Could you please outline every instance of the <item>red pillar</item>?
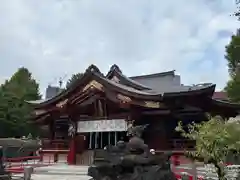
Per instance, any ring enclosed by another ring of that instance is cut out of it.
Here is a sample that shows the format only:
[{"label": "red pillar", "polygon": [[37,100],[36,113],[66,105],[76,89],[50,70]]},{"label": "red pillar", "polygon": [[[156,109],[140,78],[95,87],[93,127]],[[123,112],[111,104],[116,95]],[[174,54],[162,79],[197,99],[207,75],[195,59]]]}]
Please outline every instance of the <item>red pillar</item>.
[{"label": "red pillar", "polygon": [[76,141],[75,137],[73,137],[70,142],[69,150],[68,154],[67,161],[69,165],[75,165],[76,163]]},{"label": "red pillar", "polygon": [[172,162],[174,166],[179,166],[180,164],[179,155],[173,155],[172,158]]}]

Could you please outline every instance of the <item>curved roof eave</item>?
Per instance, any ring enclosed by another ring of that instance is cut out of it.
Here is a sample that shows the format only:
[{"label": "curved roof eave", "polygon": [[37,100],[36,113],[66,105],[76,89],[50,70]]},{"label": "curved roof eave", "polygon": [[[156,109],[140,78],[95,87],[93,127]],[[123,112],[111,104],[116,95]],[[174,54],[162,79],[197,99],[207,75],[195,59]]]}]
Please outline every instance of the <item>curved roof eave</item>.
[{"label": "curved roof eave", "polygon": [[223,107],[232,108],[240,111],[240,104],[238,103],[233,103],[228,101],[224,101],[215,99],[212,99],[212,103],[215,105]]},{"label": "curved roof eave", "polygon": [[141,90],[151,90],[151,88],[135,81],[128,77],[123,74],[122,73],[122,72],[118,66],[117,65],[113,65],[110,69],[111,70],[107,73],[106,78],[109,79],[113,76],[116,75],[119,80],[121,81],[121,80],[126,82],[126,84],[133,87],[134,88]]},{"label": "curved roof eave", "polygon": [[96,76],[100,81],[104,82],[104,85],[108,86],[108,85],[115,89],[115,90],[120,89],[122,90],[122,94],[127,95],[134,97],[141,98],[139,99],[159,100],[161,99],[162,95],[161,93],[151,93],[135,89],[131,87],[129,87],[125,85],[120,84],[113,81],[100,76]]},{"label": "curved roof eave", "polygon": [[80,84],[83,84],[78,82],[85,82],[85,78],[86,80],[92,72],[95,71],[99,73],[100,74],[101,74],[100,70],[94,65],[90,65],[86,70],[82,77],[76,82],[67,89],[65,89],[58,94],[52,98],[44,100],[30,101],[25,101],[27,102],[34,105],[39,106],[43,106],[47,104],[50,104],[59,100],[63,99],[71,92],[76,88],[79,87]]},{"label": "curved roof eave", "polygon": [[39,100],[34,100],[26,101],[25,99],[25,102],[32,104],[38,104],[45,103],[43,102],[50,100],[48,99],[41,99]]},{"label": "curved roof eave", "polygon": [[187,90],[175,92],[167,92],[163,93],[163,98],[171,97],[184,96],[194,96],[202,94],[209,94],[209,96],[212,96],[214,92],[216,85],[214,84],[204,84],[206,85],[198,86],[193,86],[188,88]]},{"label": "curved roof eave", "polygon": [[235,117],[240,114],[240,104],[224,101],[221,100],[211,99],[211,103],[210,105],[211,109],[213,109],[221,114],[222,114],[227,117]]},{"label": "curved roof eave", "polygon": [[120,88],[122,94],[132,96],[137,98],[153,100],[160,100],[162,96],[162,94],[157,93],[155,94],[142,91],[123,85],[110,80],[105,78],[101,73],[96,66],[92,65],[86,70],[86,71],[80,79],[74,84],[67,89],[63,91],[56,96],[50,99],[45,100],[33,101],[28,101],[28,103],[30,103],[36,106],[40,107],[53,103],[57,102],[60,100],[62,100],[68,96],[74,90],[82,85],[86,84],[86,81],[96,80],[103,84],[103,86],[107,86],[116,90],[119,90]]}]

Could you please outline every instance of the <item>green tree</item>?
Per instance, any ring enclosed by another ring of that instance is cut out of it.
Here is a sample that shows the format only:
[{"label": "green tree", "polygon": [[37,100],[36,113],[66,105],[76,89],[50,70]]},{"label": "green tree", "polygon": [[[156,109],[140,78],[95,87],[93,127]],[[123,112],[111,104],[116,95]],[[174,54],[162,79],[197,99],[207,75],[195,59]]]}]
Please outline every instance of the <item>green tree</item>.
[{"label": "green tree", "polygon": [[239,136],[240,130],[238,122],[229,123],[220,118],[211,118],[208,122],[204,122],[197,124],[194,123],[187,126],[188,127],[183,127],[182,122],[177,126],[176,131],[181,132],[182,136],[187,138],[196,142],[196,151],[192,152],[187,152],[187,155],[194,160],[198,160],[213,164],[216,168],[218,176],[220,180],[225,180],[224,165],[226,158],[229,153],[234,151],[239,152],[240,150],[240,138]]},{"label": "green tree", "polygon": [[30,133],[36,134],[35,130],[28,122],[30,118],[32,110],[26,101],[31,100],[35,100],[40,99],[39,86],[36,82],[32,77],[31,73],[25,68],[20,68],[17,72],[13,74],[9,81],[7,81],[1,86],[0,91],[0,116],[1,130],[3,130],[0,135],[6,137],[13,136],[20,136],[27,135]]},{"label": "green tree", "polygon": [[78,74],[73,74],[71,78],[67,81],[66,86],[66,88],[68,88],[74,84],[76,81],[77,83],[77,79],[78,81],[83,75],[83,73],[76,73]]},{"label": "green tree", "polygon": [[239,73],[237,74],[227,82],[227,85],[225,89],[227,92],[229,99],[233,102],[238,102],[239,104],[240,100],[240,75]]},{"label": "green tree", "polygon": [[10,137],[14,136],[14,128],[16,125],[17,124],[13,121],[9,120],[9,114],[11,110],[10,111],[9,105],[12,102],[11,97],[11,93],[6,91],[4,85],[2,85],[0,89],[0,137]]},{"label": "green tree", "polygon": [[225,88],[226,91],[230,100],[236,102],[240,102],[240,78],[239,80],[240,76],[240,29],[239,29],[236,35],[233,35],[230,43],[226,47],[226,53],[225,57],[228,63],[228,68],[231,79],[230,79]]},{"label": "green tree", "polygon": [[226,47],[226,51],[225,58],[227,59],[228,63],[228,67],[230,75],[232,76],[236,75],[236,73],[238,66],[240,62],[240,29],[239,29],[236,34],[237,35],[233,35],[230,42]]}]

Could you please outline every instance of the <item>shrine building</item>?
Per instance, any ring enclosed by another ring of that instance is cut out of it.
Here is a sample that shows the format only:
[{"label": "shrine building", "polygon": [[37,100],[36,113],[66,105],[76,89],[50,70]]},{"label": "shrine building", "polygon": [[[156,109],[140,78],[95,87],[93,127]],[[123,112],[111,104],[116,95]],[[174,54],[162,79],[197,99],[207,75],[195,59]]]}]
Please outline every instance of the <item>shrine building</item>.
[{"label": "shrine building", "polygon": [[173,151],[194,150],[195,143],[182,137],[174,130],[180,120],[186,125],[192,122],[200,122],[208,120],[207,112],[213,116],[218,115],[226,119],[237,116],[240,109],[240,105],[212,98],[215,91],[215,84],[208,83],[191,86],[185,86],[180,83],[180,75],[175,75],[175,71],[171,71],[160,73],[140,76],[130,77],[125,76],[117,65],[113,65],[105,76],[96,66],[91,65],[85,72],[81,78],[67,89],[62,91],[55,96],[44,100],[32,101],[28,102],[34,107],[32,122],[42,128],[44,138],[43,143],[43,153],[54,156],[54,161],[62,161],[66,160],[70,164],[91,164],[94,152],[109,145],[114,145],[120,140],[127,140],[126,132],[129,124],[149,124],[143,135],[145,142],[149,147],[158,151]]}]

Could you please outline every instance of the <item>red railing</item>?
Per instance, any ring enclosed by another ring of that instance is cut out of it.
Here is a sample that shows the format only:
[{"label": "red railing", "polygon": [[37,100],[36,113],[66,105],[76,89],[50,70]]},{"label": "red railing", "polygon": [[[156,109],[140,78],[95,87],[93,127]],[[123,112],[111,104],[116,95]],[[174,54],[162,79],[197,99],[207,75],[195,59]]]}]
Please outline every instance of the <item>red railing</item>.
[{"label": "red railing", "polygon": [[4,162],[10,162],[8,163],[13,162],[18,162],[23,161],[27,162],[29,160],[39,160],[42,158],[39,156],[26,156],[28,157],[24,157],[10,158],[3,158]]},{"label": "red railing", "polygon": [[[172,165],[172,170],[175,175],[177,179],[178,180],[182,180],[182,178],[187,176],[189,180],[194,180],[194,175],[190,173],[192,173],[192,169],[190,168],[191,169],[186,168],[188,169],[181,167],[183,168],[178,168],[182,166],[180,165],[192,165],[190,164],[195,163],[184,156],[178,155],[173,155],[170,160],[170,161]],[[204,177],[199,175],[195,175],[197,179],[198,180],[204,180]]]},{"label": "red railing", "polygon": [[42,156],[29,156],[27,157],[9,158],[5,158],[4,161],[5,165],[5,169],[7,172],[14,173],[23,173],[26,166],[30,166],[34,168],[37,167],[47,166],[53,164],[49,157],[49,161],[46,161],[46,159],[43,163],[42,158]]},{"label": "red railing", "polygon": [[[177,179],[178,180],[182,180],[183,176],[188,176],[188,178],[189,180],[193,180],[194,178],[191,174],[185,173],[181,173],[179,174],[175,174],[175,176]],[[203,180],[205,179],[201,176],[197,176],[197,180]]]},{"label": "red railing", "polygon": [[[185,149],[189,150],[193,150],[195,147],[195,142],[191,140],[185,139],[170,139],[172,140],[168,140],[166,146],[162,148],[166,150],[185,150]],[[57,139],[51,140],[47,139],[43,139],[45,140],[42,140],[42,148],[45,149],[58,149],[60,150],[69,149],[69,140]],[[160,148],[161,150],[161,147]]]}]

